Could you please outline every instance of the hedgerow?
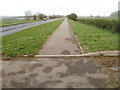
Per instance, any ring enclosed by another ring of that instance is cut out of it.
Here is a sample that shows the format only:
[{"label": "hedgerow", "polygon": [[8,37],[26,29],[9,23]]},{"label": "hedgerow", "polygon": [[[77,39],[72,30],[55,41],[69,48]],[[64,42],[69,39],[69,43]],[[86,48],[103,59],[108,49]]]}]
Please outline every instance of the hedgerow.
[{"label": "hedgerow", "polygon": [[111,19],[97,18],[87,18],[81,19],[83,18],[77,20],[79,21],[86,24],[92,25],[105,29],[107,29],[113,32],[120,32],[120,28],[119,30],[120,26],[118,23],[118,20],[116,19]]}]

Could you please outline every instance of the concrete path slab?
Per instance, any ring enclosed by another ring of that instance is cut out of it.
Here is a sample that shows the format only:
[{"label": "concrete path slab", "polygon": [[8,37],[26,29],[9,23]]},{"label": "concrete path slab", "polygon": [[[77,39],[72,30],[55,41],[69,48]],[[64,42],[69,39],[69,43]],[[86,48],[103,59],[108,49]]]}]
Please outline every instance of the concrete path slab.
[{"label": "concrete path slab", "polygon": [[71,28],[66,18],[63,22],[58,28],[50,37],[47,41],[42,49],[39,54],[44,55],[79,55],[81,52],[79,48],[78,44]]},{"label": "concrete path slab", "polygon": [[[101,65],[96,63],[97,59],[99,62],[99,58],[95,57],[97,58],[39,58],[31,60],[27,59],[29,60],[4,61],[3,64],[3,88],[106,88],[111,87],[113,88],[118,86],[118,72],[115,71],[114,73],[113,70],[110,74],[111,69],[112,70],[110,67],[106,67],[102,66]],[[117,59],[114,56],[110,59],[112,60],[112,61]],[[101,58],[100,61],[103,61],[104,59],[108,59],[110,58]],[[114,66],[113,68],[115,68]]]}]

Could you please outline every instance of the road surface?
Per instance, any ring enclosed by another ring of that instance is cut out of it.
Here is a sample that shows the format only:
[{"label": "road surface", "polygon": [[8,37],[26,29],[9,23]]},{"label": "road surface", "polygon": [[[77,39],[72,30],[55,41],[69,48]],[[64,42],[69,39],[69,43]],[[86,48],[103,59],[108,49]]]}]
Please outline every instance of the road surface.
[{"label": "road surface", "polygon": [[0,28],[1,31],[2,29],[2,34],[1,32],[0,37],[8,35],[16,32],[21,31],[25,29],[33,27],[39,25],[50,22],[61,19],[62,18],[59,18],[55,19],[44,21],[35,22],[22,24],[15,25],[3,27]]}]

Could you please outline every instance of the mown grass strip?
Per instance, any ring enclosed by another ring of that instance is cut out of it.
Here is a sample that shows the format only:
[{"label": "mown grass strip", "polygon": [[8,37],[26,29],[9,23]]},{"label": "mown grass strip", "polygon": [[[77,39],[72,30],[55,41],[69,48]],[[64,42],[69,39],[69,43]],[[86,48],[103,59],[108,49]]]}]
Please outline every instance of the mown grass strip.
[{"label": "mown grass strip", "polygon": [[48,37],[48,36],[52,34],[52,32],[54,32],[58,26],[62,23],[63,19],[59,20],[51,22],[44,24],[34,27],[18,32],[2,37],[3,46],[2,49],[2,54],[5,56],[9,56],[13,57],[17,56],[26,55],[32,56],[38,53],[41,48]]},{"label": "mown grass strip", "polygon": [[69,21],[73,29],[76,34],[79,41],[81,45],[84,49],[85,51],[83,52],[85,52],[88,53],[86,52],[100,51],[118,50],[118,35],[117,33],[113,33],[107,30],[103,29],[88,25],[82,24],[81,23],[70,20]]}]

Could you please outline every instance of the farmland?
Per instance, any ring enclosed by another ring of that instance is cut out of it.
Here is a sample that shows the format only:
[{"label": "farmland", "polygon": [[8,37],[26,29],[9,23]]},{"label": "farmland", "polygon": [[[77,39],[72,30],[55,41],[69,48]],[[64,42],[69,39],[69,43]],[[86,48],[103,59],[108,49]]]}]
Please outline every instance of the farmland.
[{"label": "farmland", "polygon": [[120,31],[118,27],[119,27],[118,22],[118,20],[117,19],[107,18],[84,18],[86,19],[81,18],[77,20],[79,21],[86,24],[91,25],[104,29],[106,29],[112,32],[120,32]]},{"label": "farmland", "polygon": [[24,20],[15,19],[11,19],[9,20],[4,20],[0,21],[1,25],[0,26],[7,26],[14,25],[18,24],[27,23],[39,21],[41,20],[26,20],[22,19]]},{"label": "farmland", "polygon": [[17,56],[26,55],[32,56],[38,53],[39,51],[42,47],[45,41],[47,40],[48,36],[52,34],[52,32],[54,32],[58,26],[62,23],[63,19],[62,19],[60,20],[59,20],[51,22],[37,26],[23,30],[23,31],[18,32],[2,37],[3,46],[2,49],[2,54],[5,56],[9,56],[13,57]]},{"label": "farmland", "polygon": [[[105,29],[94,26],[88,25],[81,23],[78,21],[78,22],[70,20],[69,21],[72,27],[74,32],[75,32],[80,43],[84,51],[84,52],[88,53],[86,52],[102,51],[107,51],[118,50],[118,33],[113,33],[110,31],[104,28]],[[95,24],[94,21],[96,19],[91,20],[93,19],[83,19],[83,22],[88,23],[93,22],[91,23],[92,25]],[[82,19],[78,19],[81,20],[82,22]]]}]

